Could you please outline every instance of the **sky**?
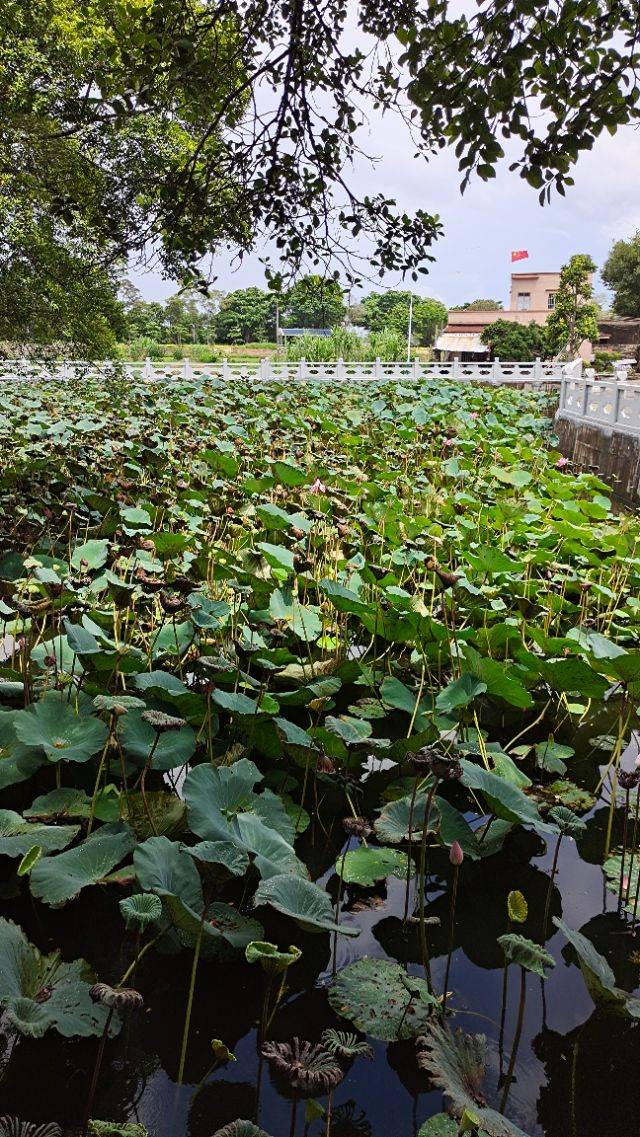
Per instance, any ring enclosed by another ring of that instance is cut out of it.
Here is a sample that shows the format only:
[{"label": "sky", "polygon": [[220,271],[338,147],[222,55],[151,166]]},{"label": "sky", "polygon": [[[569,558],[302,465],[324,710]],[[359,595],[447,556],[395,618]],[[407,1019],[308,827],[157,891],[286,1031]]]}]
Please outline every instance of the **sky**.
[{"label": "sky", "polygon": [[[601,268],[615,239],[632,236],[640,227],[640,129],[623,126],[614,137],[606,134],[597,140],[592,151],[582,155],[573,171],[575,185],[567,189],[565,199],[556,194],[549,205],[539,206],[537,192],[508,169],[509,159],[503,161],[496,178],[486,183],[475,178],[462,196],[459,189],[460,177],[452,150],[442,151],[428,162],[415,156],[415,147],[398,119],[388,116],[377,119],[361,136],[361,145],[377,158],[373,168],[362,159],[350,177],[357,191],[373,189],[395,198],[400,207],[410,212],[420,207],[441,216],[445,234],[431,248],[436,259],[416,285],[403,284],[397,273],[363,291],[412,286],[419,294],[435,296],[449,306],[482,297],[508,301],[512,250],[528,249],[529,259],[513,266],[516,270],[557,271],[573,253],[589,253]],[[250,255],[237,267],[227,255],[213,261],[217,288],[228,291],[253,285],[264,287],[264,275],[258,254]],[[129,274],[146,299],[163,299],[178,289],[176,283],[163,280],[157,273]],[[606,293],[596,276],[596,294]]]}]

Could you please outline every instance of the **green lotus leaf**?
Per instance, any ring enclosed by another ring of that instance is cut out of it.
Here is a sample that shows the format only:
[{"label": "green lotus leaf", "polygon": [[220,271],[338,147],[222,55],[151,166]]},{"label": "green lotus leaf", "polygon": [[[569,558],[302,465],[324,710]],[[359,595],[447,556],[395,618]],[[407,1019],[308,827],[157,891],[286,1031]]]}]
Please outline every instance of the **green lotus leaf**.
[{"label": "green lotus leaf", "polygon": [[144,797],[138,792],[129,792],[121,798],[121,818],[130,826],[138,840],[142,841],[153,835],[162,836],[176,836],[184,829],[186,821],[186,805],[176,794],[166,790],[147,790]]},{"label": "green lotus leaf", "polygon": [[157,922],[162,917],[162,903],[159,897],[149,892],[136,894],[119,901],[119,909],[128,927],[132,926],[142,929],[146,928],[149,924]]},{"label": "green lotus leaf", "polygon": [[72,842],[80,830],[80,826],[51,826],[35,822],[25,821],[21,815],[10,810],[0,810],[0,855],[17,858],[26,855],[34,845],[39,845],[45,854],[63,849]]},{"label": "green lotus leaf", "polygon": [[556,825],[561,833],[576,840],[585,834],[587,829],[585,822],[569,809],[563,806],[555,806],[549,812],[549,816]]},{"label": "green lotus leaf", "polygon": [[[424,822],[427,795],[422,792],[416,795],[412,815],[411,810],[411,795],[409,794],[388,803],[381,810],[379,816],[374,823],[374,828],[379,841],[395,844],[403,842],[409,838],[409,825],[411,820],[412,840],[419,840]],[[436,808],[432,801],[429,823],[430,831],[434,830],[438,815]]]},{"label": "green lotus leaf", "polygon": [[381,1041],[389,1042],[414,1038],[425,1030],[431,1016],[438,1011],[439,1004],[423,980],[412,978],[409,983],[402,967],[394,961],[364,958],[350,964],[339,973],[329,991],[329,1002],[336,1013],[352,1022],[358,1029]]},{"label": "green lotus leaf", "polygon": [[392,875],[400,879],[405,879],[407,870],[407,855],[397,850],[379,847],[361,847],[347,851],[336,863],[335,870],[347,884],[357,884],[367,888],[379,881]]},{"label": "green lotus leaf", "polygon": [[240,850],[254,855],[258,870],[263,877],[288,871],[302,875],[307,872],[296,856],[292,846],[294,826],[281,800],[270,789],[258,794],[253,789],[262,776],[253,762],[243,758],[228,767],[217,768],[202,764],[191,771],[185,780],[183,791],[187,805],[189,826],[192,832],[206,841],[231,843]]},{"label": "green lotus leaf", "polygon": [[122,1124],[108,1121],[90,1120],[88,1126],[88,1137],[149,1137],[149,1131],[146,1126],[136,1123],[126,1123]]},{"label": "green lotus leaf", "polygon": [[32,872],[30,880],[32,894],[51,907],[59,907],[78,896],[81,890],[102,880],[134,849],[135,839],[129,827],[119,822],[106,824],[91,833],[83,843],[68,851],[41,859]]},{"label": "green lotus leaf", "polygon": [[108,555],[109,543],[107,539],[92,539],[82,544],[75,546],[71,559],[71,564],[74,569],[78,571],[89,570],[96,570],[103,567],[106,563]]},{"label": "green lotus leaf", "polygon": [[255,894],[254,902],[256,906],[267,904],[296,921],[300,926],[309,931],[334,931],[350,936],[359,936],[360,929],[335,922],[333,909],[329,895],[317,885],[300,877],[286,874],[280,874],[262,880]]},{"label": "green lotus leaf", "polygon": [[145,764],[153,748],[151,768],[157,771],[165,772],[184,765],[189,762],[195,751],[196,743],[195,733],[190,726],[186,725],[177,730],[170,730],[158,736],[151,725],[142,718],[143,711],[131,710],[118,723],[118,735],[128,757],[141,767]]},{"label": "green lotus leaf", "polygon": [[558,917],[553,917],[553,922],[575,950],[586,985],[593,1002],[620,1015],[628,1015],[635,1019],[640,1018],[640,1000],[616,985],[615,976],[606,959],[596,950],[591,941],[580,932],[570,929],[566,923]]},{"label": "green lotus leaf", "polygon": [[525,923],[528,917],[528,905],[523,893],[517,890],[511,890],[507,897],[507,905],[508,917],[511,922],[520,924]]},{"label": "green lotus leaf", "polygon": [[530,826],[541,832],[556,832],[555,827],[543,821],[535,804],[516,786],[511,784],[496,774],[488,771],[475,763],[463,759],[461,763],[463,770],[462,784],[468,788],[480,792],[486,801],[490,811],[499,818],[512,824],[521,824]]},{"label": "green lotus leaf", "polygon": [[134,870],[140,886],[145,891],[156,893],[159,897],[172,896],[179,897],[189,907],[198,913],[202,913],[203,903],[202,885],[197,868],[192,858],[176,843],[163,836],[149,838],[135,849],[133,858]]},{"label": "green lotus leaf", "polygon": [[41,750],[50,762],[58,762],[64,760],[80,763],[86,762],[104,746],[108,735],[108,727],[100,719],[77,713],[64,694],[50,690],[42,698],[23,711],[17,712],[15,720],[16,737],[28,747]]},{"label": "green lotus leaf", "polygon": [[303,951],[292,944],[287,951],[280,951],[275,944],[264,941],[253,941],[245,948],[245,955],[248,963],[259,962],[266,973],[270,975],[277,975],[288,969],[292,965],[301,957]]},{"label": "green lotus leaf", "polygon": [[[59,953],[44,955],[30,943],[21,928],[11,921],[0,918],[0,1006],[5,1012],[7,1019],[16,1030],[30,1037],[38,1038],[51,1028],[66,1038],[99,1035],[103,1031],[107,1016],[107,1009],[93,1002],[89,992],[95,978],[88,964],[82,958],[69,963],[62,962]],[[113,1016],[110,1033],[115,1034],[119,1029],[119,1019]]]},{"label": "green lotus leaf", "polygon": [[228,841],[202,841],[193,846],[182,845],[180,850],[185,852],[203,865],[219,866],[232,876],[243,876],[250,864],[247,852]]},{"label": "green lotus leaf", "polygon": [[424,1036],[418,1040],[418,1064],[428,1075],[432,1083],[440,1088],[450,1103],[453,1115],[459,1119],[466,1113],[475,1115],[481,1128],[480,1132],[490,1137],[527,1137],[527,1135],[500,1113],[480,1103],[485,1100],[484,1083],[487,1050],[485,1035],[469,1035],[460,1030],[454,1034],[446,1027],[432,1021],[428,1025]]},{"label": "green lotus leaf", "polygon": [[252,1121],[239,1119],[228,1124],[214,1133],[212,1137],[271,1137],[265,1131],[257,1126]]},{"label": "green lotus leaf", "polygon": [[555,967],[555,958],[541,946],[517,933],[510,933],[498,937],[497,941],[504,953],[507,960],[520,966],[527,970],[539,975],[543,979],[547,978],[546,969]]},{"label": "green lotus leaf", "polygon": [[[38,797],[24,812],[25,818],[32,818],[36,820],[53,820],[60,821],[69,818],[87,819],[91,814],[92,799],[84,790],[67,787],[61,787]],[[119,802],[119,792],[115,786],[109,785],[99,791],[94,802],[94,815],[98,820],[106,822],[118,820],[120,815]]]},{"label": "green lotus leaf", "polygon": [[41,749],[27,746],[18,739],[15,730],[15,719],[19,712],[10,710],[1,710],[0,715],[0,790],[27,780],[47,761]]}]

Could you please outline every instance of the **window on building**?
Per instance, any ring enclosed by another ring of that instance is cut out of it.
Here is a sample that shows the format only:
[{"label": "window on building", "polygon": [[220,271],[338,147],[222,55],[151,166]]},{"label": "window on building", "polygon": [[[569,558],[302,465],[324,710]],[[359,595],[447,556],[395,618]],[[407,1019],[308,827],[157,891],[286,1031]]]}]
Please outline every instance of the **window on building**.
[{"label": "window on building", "polygon": [[522,311],[527,311],[531,309],[531,294],[528,292],[518,292],[517,297],[517,310]]},{"label": "window on building", "polygon": [[547,294],[547,308],[552,311],[555,307],[556,297],[557,294],[554,291]]}]

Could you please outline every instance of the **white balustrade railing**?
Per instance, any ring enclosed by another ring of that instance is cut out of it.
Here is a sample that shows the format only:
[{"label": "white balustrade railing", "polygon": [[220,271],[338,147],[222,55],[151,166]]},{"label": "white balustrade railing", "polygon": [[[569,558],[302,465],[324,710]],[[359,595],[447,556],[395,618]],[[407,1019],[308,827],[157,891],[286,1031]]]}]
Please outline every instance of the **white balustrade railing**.
[{"label": "white balustrade railing", "polygon": [[483,362],[443,361],[384,362],[379,359],[362,362],[349,362],[341,359],[330,363],[309,361],[285,362],[262,359],[243,363],[224,359],[220,362],[203,364],[187,359],[175,364],[147,360],[143,362],[62,360],[36,361],[25,359],[0,360],[0,379],[24,379],[47,378],[64,380],[76,375],[105,375],[119,371],[146,379],[212,377],[227,380],[242,377],[254,377],[260,380],[357,383],[426,380],[478,381],[492,385],[560,386],[564,370],[564,364],[537,359],[529,362],[508,363],[497,360]]},{"label": "white balustrade railing", "polygon": [[567,369],[561,383],[558,417],[573,420],[630,434],[640,436],[640,381],[627,380],[625,371],[619,371],[613,375],[599,376],[590,370],[582,377],[577,377]]}]

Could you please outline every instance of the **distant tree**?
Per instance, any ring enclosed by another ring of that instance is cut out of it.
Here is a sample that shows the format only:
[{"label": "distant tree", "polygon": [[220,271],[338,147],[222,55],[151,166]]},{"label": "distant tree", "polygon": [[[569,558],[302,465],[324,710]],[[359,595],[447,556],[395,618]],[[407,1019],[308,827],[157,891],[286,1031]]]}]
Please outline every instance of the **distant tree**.
[{"label": "distant tree", "polygon": [[593,289],[590,278],[596,267],[591,257],[586,254],[575,254],[561,270],[559,287],[555,297],[555,305],[547,321],[546,330],[550,351],[554,355],[573,357],[578,353],[581,343],[586,340],[595,341],[598,337],[598,328],[597,324],[598,310],[597,304],[593,300]]},{"label": "distant tree", "polygon": [[452,310],[459,311],[465,310],[476,311],[503,310],[503,305],[502,301],[493,299],[476,299],[474,301],[455,306]]},{"label": "distant tree", "polygon": [[615,242],[604,265],[601,275],[604,282],[614,292],[613,311],[617,316],[640,317],[640,230],[628,240],[620,240]]},{"label": "distant tree", "polygon": [[221,300],[219,310],[216,317],[216,340],[221,343],[238,343],[274,341],[276,332],[276,308],[277,298],[274,294],[255,287],[237,290],[227,295]]},{"label": "distant tree", "polygon": [[[374,333],[389,329],[407,338],[411,292],[390,290],[384,293],[371,293],[362,300],[363,317],[362,324]],[[447,308],[442,302],[436,299],[421,296],[413,293],[412,331],[415,338],[420,344],[428,345],[433,343],[437,329],[447,322]]]},{"label": "distant tree", "polygon": [[548,353],[546,329],[532,322],[528,325],[520,324],[502,319],[498,319],[483,330],[480,338],[485,345],[489,346],[493,357],[505,362],[529,361],[538,357],[544,358]]},{"label": "distant tree", "polygon": [[297,281],[284,298],[282,320],[284,326],[307,328],[331,328],[341,325],[347,313],[343,290],[338,280],[323,277],[317,274],[310,274]]},{"label": "distant tree", "polygon": [[190,341],[201,343],[212,342],[215,337],[215,324],[223,293],[219,292],[209,292],[206,296],[195,289],[185,289],[167,299],[164,309],[169,341],[181,343]]}]

